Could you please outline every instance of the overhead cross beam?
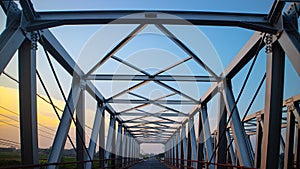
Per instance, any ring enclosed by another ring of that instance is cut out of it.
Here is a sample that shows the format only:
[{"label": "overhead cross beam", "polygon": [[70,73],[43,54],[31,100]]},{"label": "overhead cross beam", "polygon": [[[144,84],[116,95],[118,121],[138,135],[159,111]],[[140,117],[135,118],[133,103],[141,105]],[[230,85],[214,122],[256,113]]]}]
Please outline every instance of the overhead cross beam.
[{"label": "overhead cross beam", "polygon": [[120,11],[114,10],[116,11],[67,11],[45,12],[37,12],[38,17],[35,18],[30,25],[26,28],[28,31],[37,30],[64,25],[96,24],[161,24],[184,25],[198,25],[221,26],[233,26],[245,28],[265,32],[276,33],[277,29],[271,25],[267,19],[267,14],[236,13],[222,12],[213,12],[179,11],[136,11],[132,10],[128,11],[124,10]]},{"label": "overhead cross beam", "polygon": [[88,80],[98,80],[107,81],[111,80],[118,81],[147,81],[145,80],[152,81],[174,81],[181,82],[179,81],[186,82],[215,82],[219,81],[215,78],[210,76],[196,76],[176,75],[159,75],[155,76],[139,75],[116,75],[110,74],[112,75],[107,74],[101,75],[102,74],[99,74],[95,75],[91,75],[86,78]]}]

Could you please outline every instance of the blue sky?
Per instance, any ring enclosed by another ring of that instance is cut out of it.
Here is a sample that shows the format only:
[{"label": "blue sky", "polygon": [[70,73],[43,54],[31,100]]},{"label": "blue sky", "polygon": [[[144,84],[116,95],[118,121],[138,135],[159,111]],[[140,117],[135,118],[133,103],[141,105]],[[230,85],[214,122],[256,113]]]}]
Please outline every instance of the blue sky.
[{"label": "blue sky", "polygon": [[[240,1],[236,0],[228,1],[222,1],[216,0],[208,1],[190,0],[192,1],[166,0],[162,1],[154,0],[149,1],[131,0],[96,1],[64,0],[66,1],[56,0],[51,1],[43,0],[34,0],[34,6],[38,11],[57,10],[130,10],[134,9],[143,10],[179,10],[202,11],[240,12],[259,13],[268,13],[273,1],[264,1],[252,0]],[[194,26],[186,27],[175,27],[169,26],[168,28],[204,60],[207,60],[212,68],[217,71],[227,66],[240,49],[252,35],[253,31],[240,28],[203,26],[199,27]],[[123,26],[108,26],[98,25],[86,26],[64,26],[55,28],[51,28],[51,30],[75,60],[86,70],[98,60],[116,44],[121,38],[126,36],[136,25]],[[186,54],[183,52],[151,25],[150,25],[115,55],[121,58],[125,59],[143,68],[150,73],[154,73],[159,69],[167,66],[186,57]],[[258,59],[242,97],[238,106],[242,117],[250,101],[259,82],[265,71],[266,59],[264,48],[259,54]],[[287,58],[286,58],[284,99],[285,99],[300,93],[300,79]],[[105,97],[111,97],[112,93],[116,93],[136,83],[133,82],[119,82],[115,83],[107,82],[97,82],[96,84]],[[210,84],[201,84],[167,83],[173,87],[180,89],[197,99],[207,90]],[[100,73],[131,73],[135,74],[136,72],[124,66],[119,66],[116,61],[110,60],[97,71]],[[193,61],[188,61],[184,68],[173,69],[166,73],[182,74],[205,75],[203,69]],[[53,79],[49,67],[46,62],[41,45],[38,51],[38,69],[45,78],[47,84],[53,83]],[[139,90],[134,91],[142,95],[154,98],[170,92],[162,89],[153,84],[145,85],[143,91]],[[54,63],[63,85],[65,93],[69,92],[71,77],[56,63]],[[249,66],[249,64],[232,80],[234,93],[236,97]],[[249,113],[253,113],[263,108],[264,102],[264,90],[263,88]],[[212,129],[213,130],[217,113],[215,102],[219,99],[213,99],[211,103],[211,108],[210,113]],[[6,71],[17,78],[17,59],[14,58]],[[55,99],[62,99],[56,86],[48,88]],[[6,80],[0,77],[0,86],[17,86]],[[1,30],[3,30],[5,18],[1,10],[0,17],[0,24]],[[93,110],[94,102],[87,103],[87,106]],[[44,93],[39,84],[38,89],[38,93]],[[114,108],[121,109],[129,105],[122,105]],[[181,109],[186,110],[190,108],[182,106]],[[149,57],[148,62],[142,62]],[[209,60],[214,57],[213,61]],[[162,148],[158,148],[160,152]]]}]

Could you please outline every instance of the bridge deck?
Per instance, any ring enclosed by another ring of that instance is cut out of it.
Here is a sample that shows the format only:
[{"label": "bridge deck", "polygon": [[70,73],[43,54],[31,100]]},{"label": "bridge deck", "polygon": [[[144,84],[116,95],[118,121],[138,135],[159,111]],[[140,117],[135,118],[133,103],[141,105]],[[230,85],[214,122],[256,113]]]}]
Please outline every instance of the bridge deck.
[{"label": "bridge deck", "polygon": [[150,158],[152,159],[146,160],[135,165],[129,168],[132,169],[169,169],[169,167],[168,167],[162,163],[158,160],[154,158]]}]

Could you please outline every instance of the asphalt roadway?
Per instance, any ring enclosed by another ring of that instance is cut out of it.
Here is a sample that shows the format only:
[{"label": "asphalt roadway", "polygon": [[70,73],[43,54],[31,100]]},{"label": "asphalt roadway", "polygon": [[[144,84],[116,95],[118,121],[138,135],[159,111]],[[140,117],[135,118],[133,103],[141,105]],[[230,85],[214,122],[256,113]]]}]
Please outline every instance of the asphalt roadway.
[{"label": "asphalt roadway", "polygon": [[169,169],[169,168],[158,160],[154,158],[152,158],[147,160],[146,160],[139,163],[129,168],[130,169]]}]

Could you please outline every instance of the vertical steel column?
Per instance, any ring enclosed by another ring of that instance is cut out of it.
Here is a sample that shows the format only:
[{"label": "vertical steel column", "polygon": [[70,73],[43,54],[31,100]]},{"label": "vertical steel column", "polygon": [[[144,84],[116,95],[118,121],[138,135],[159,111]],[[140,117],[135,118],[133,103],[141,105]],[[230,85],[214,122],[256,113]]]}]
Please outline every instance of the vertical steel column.
[{"label": "vertical steel column", "polygon": [[172,165],[171,164],[171,145],[169,144],[171,144],[169,139],[168,144],[168,164]]},{"label": "vertical steel column", "polygon": [[130,152],[130,164],[134,163],[133,162],[133,138],[130,134],[130,141],[131,139],[130,144],[130,150],[129,148]]},{"label": "vertical steel column", "polygon": [[[21,159],[23,165],[29,165],[38,164],[38,142],[37,119],[36,84],[36,58],[37,42],[35,38],[32,38],[32,41],[26,39],[22,44],[19,50],[19,99],[20,121],[20,127],[21,149]],[[36,34],[32,33],[32,37],[37,36]]]},{"label": "vertical steel column", "polygon": [[128,142],[127,151],[128,155],[127,153],[128,161],[127,162],[129,166],[131,163],[131,152],[132,146],[131,148],[132,139],[130,134],[128,132]]},{"label": "vertical steel column", "polygon": [[[211,132],[210,128],[209,121],[206,108],[206,105],[201,105],[201,113],[200,111],[202,122],[205,142],[207,154],[208,158],[206,159],[210,160],[212,158],[211,162],[215,162],[215,158],[213,156],[213,140],[211,136]],[[209,168],[214,168],[213,164],[212,166],[211,164]]]},{"label": "vertical steel column", "polygon": [[[237,165],[237,162],[234,150],[232,144],[227,146],[229,146],[230,157],[233,165]],[[231,142],[231,138],[229,129],[226,130],[227,142],[230,143]]]},{"label": "vertical steel column", "polygon": [[178,149],[178,132],[176,131],[175,135],[174,133],[175,143],[175,147],[176,159],[175,163],[177,164],[175,165],[178,169],[179,164],[179,160]]},{"label": "vertical steel column", "polygon": [[[101,111],[102,117],[100,122],[101,124],[100,123],[99,133],[99,167],[102,168],[105,166],[105,153],[106,155],[105,148],[105,105],[103,105],[103,109],[104,108],[102,112]],[[98,105],[100,104],[99,102]]]},{"label": "vertical steel column", "polygon": [[[81,89],[80,88],[80,78],[75,76],[73,78],[72,87],[69,94],[60,122],[56,133],[48,159],[48,163],[55,163],[60,161],[62,153],[64,148],[71,123],[73,114],[74,114],[75,108],[78,102],[80,94]],[[58,167],[54,165],[51,165],[46,168],[48,169],[52,169]]]},{"label": "vertical steel column", "polygon": [[285,142],[281,134],[280,135],[280,147],[282,150],[283,152],[285,149]]},{"label": "vertical steel column", "polygon": [[261,155],[262,151],[261,153],[262,141],[262,137],[263,133],[261,132],[263,131],[262,124],[260,123],[264,123],[262,121],[263,116],[261,115],[257,116],[259,117],[255,117],[257,118],[256,129],[256,141],[255,158],[255,166],[256,168],[260,168],[261,161],[260,163],[261,157]]},{"label": "vertical steel column", "polygon": [[[99,133],[100,127],[102,124],[103,118],[102,114],[103,114],[105,108],[104,105],[98,105],[94,120],[92,131],[91,135],[88,149],[88,153],[92,159],[93,160],[96,147],[97,139]],[[90,162],[84,164],[86,169],[91,169],[92,165],[92,163]],[[85,158],[86,161],[90,160],[88,155],[86,155]],[[101,152],[100,152],[101,150],[99,148],[99,156]],[[101,165],[101,160],[100,163]]]},{"label": "vertical steel column", "polygon": [[80,169],[84,169],[85,164],[81,162],[85,160],[85,94],[84,89],[81,89],[79,98],[76,109],[76,151],[77,149],[76,157],[77,161],[81,163],[77,163],[77,168]]},{"label": "vertical steel column", "polygon": [[167,164],[168,162],[168,146],[167,148],[168,143],[167,141],[164,145],[165,151],[164,160]]},{"label": "vertical steel column", "polygon": [[[109,127],[108,134],[106,142],[106,146],[105,159],[105,167],[108,167],[108,162],[111,157],[111,155],[113,150],[112,148],[114,143],[115,145],[115,142],[113,142],[113,136],[115,133],[115,121],[116,119],[111,114],[110,119],[110,123]],[[111,163],[111,165],[114,165],[114,163]],[[111,159],[110,161],[112,161]]]},{"label": "vertical steel column", "polygon": [[[224,131],[226,131],[227,125],[226,127],[227,119],[227,114],[224,101],[222,95],[221,91],[220,90],[219,101],[218,123],[217,134],[216,138],[217,140],[216,146],[217,144],[218,146],[216,150],[216,163],[221,164],[226,164],[227,143],[226,136],[225,138]],[[218,165],[218,166],[215,167],[218,169],[224,169],[227,167]]]},{"label": "vertical steel column", "polygon": [[120,122],[118,125],[117,139],[116,144],[116,155],[117,161],[116,159],[116,164],[115,164],[117,168],[121,168],[121,159],[120,159],[122,156],[122,145],[121,147],[122,143],[122,125]]},{"label": "vertical steel column", "polygon": [[299,116],[300,118],[300,113],[299,102],[295,102],[293,106],[294,108],[293,112],[296,117],[298,124],[296,124],[295,141],[295,156],[296,168],[300,168],[300,120]]},{"label": "vertical steel column", "polygon": [[[115,163],[116,165],[116,156],[117,158],[116,153],[116,124],[113,125],[113,131],[112,129],[113,133],[111,145],[111,168],[114,169],[116,168]],[[117,121],[113,122],[116,123],[116,122]]]},{"label": "vertical steel column", "polygon": [[172,143],[173,157],[173,166],[176,166],[176,146],[177,148],[176,141],[176,134],[175,132],[172,138]]},{"label": "vertical steel column", "polygon": [[138,144],[138,160],[139,160],[141,156],[139,155],[141,154],[140,151],[140,146],[141,146],[139,142]]},{"label": "vertical steel column", "polygon": [[170,140],[170,161],[171,159],[170,164],[173,165],[173,152],[174,154],[173,147],[173,137],[171,137]]},{"label": "vertical steel column", "polygon": [[187,123],[188,127],[187,125],[188,130],[187,145],[187,166],[190,167],[191,167],[192,152],[191,139],[190,124],[189,125],[190,118]]},{"label": "vertical steel column", "polygon": [[125,167],[126,165],[126,151],[127,137],[127,132],[125,128],[124,130],[122,142],[122,167]]},{"label": "vertical steel column", "polygon": [[240,164],[247,167],[253,167],[254,165],[254,152],[253,152],[251,144],[247,136],[241,121],[237,107],[234,108],[235,101],[230,82],[226,82],[225,84],[224,82],[223,96],[226,107],[227,113],[229,114],[233,113],[230,120],[230,124],[233,134],[235,146],[237,149],[237,154]]},{"label": "vertical steel column", "polygon": [[177,158],[178,158],[177,163],[177,167],[178,169],[181,165],[181,141],[182,143],[180,133],[180,129],[178,129],[177,132],[177,152],[178,150],[177,154]]},{"label": "vertical steel column", "polygon": [[287,120],[286,137],[286,141],[284,153],[284,169],[288,169],[293,168],[294,164],[293,165],[294,159],[294,151],[293,153],[294,147],[294,141],[295,123],[295,117],[293,113],[293,110],[289,110],[289,108],[288,107],[287,116]]},{"label": "vertical steel column", "polygon": [[300,122],[298,122],[297,126],[296,124],[296,129],[295,142],[296,140],[295,145],[295,156],[296,168],[300,168],[300,124],[299,124]]},{"label": "vertical steel column", "polygon": [[199,110],[198,115],[198,119],[199,117],[198,123],[199,121],[198,125],[199,124],[198,128],[198,132],[197,149],[197,158],[198,162],[197,169],[202,169],[204,167],[203,163],[200,162],[204,161],[204,156],[203,152],[204,148],[204,136],[202,120],[201,113]]},{"label": "vertical steel column", "polygon": [[172,165],[172,152],[171,141],[171,137],[168,143],[169,149],[169,164]]},{"label": "vertical steel column", "polygon": [[181,162],[182,166],[181,168],[185,168],[187,165],[187,146],[186,131],[186,127],[185,125],[187,124],[183,124],[182,126],[181,135],[182,144],[181,149],[181,160],[182,158]]},{"label": "vertical steel column", "polygon": [[[191,149],[192,150],[191,153],[192,160],[197,160],[197,146],[195,133],[194,124],[194,117],[190,117],[192,118],[189,118],[188,122],[189,126],[190,137]],[[194,169],[197,167],[197,162],[193,162],[192,165],[193,163],[192,167],[193,165]]]},{"label": "vertical steel column", "polygon": [[275,161],[278,161],[281,128],[282,110],[283,91],[284,75],[284,71],[285,53],[277,41],[271,44],[272,40],[272,36],[267,36],[267,66],[266,85],[265,98],[264,121],[263,134],[262,151],[261,168],[270,169],[278,168],[278,163]]}]

